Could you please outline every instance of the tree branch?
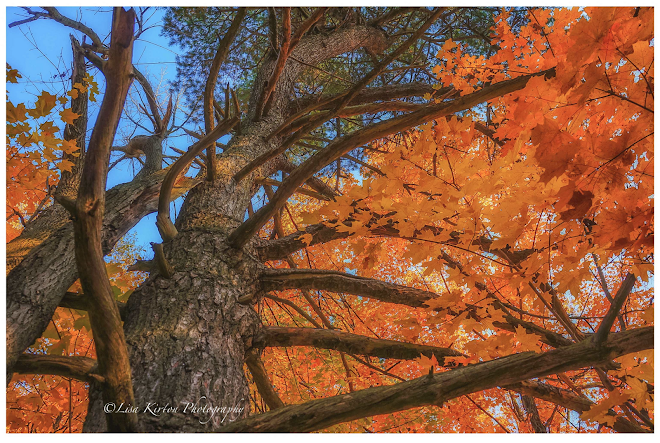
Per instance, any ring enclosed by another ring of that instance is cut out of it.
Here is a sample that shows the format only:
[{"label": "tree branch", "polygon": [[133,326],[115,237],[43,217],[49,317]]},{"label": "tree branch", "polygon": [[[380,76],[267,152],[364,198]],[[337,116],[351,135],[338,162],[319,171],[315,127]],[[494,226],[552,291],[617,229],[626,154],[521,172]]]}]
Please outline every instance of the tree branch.
[{"label": "tree branch", "polygon": [[614,300],[602,321],[595,335],[596,344],[605,342],[617,316],[621,310],[628,296],[633,288],[636,279],[634,275],[629,272],[614,298]]},{"label": "tree branch", "polygon": [[282,32],[282,42],[279,48],[277,60],[269,79],[267,80],[260,97],[255,112],[255,120],[259,120],[263,114],[267,113],[272,103],[272,95],[276,88],[278,80],[283,71],[287,59],[290,53],[289,48],[291,41],[291,8],[287,7],[283,9]]},{"label": "tree branch", "polygon": [[[214,94],[220,68],[222,64],[229,52],[230,47],[238,33],[241,24],[247,12],[246,8],[239,8],[229,28],[226,33],[220,41],[207,78],[204,93],[204,103],[203,110],[206,134],[210,134],[214,127]],[[207,176],[208,180],[213,181],[217,175],[216,166],[216,146],[215,141],[208,145],[206,159],[207,157]],[[228,112],[224,118],[229,118]]]},{"label": "tree branch", "polygon": [[[98,359],[99,371],[106,381],[103,386],[103,401],[130,404],[134,403],[130,364],[120,316],[107,275],[102,246],[102,233],[106,194],[105,189],[111,145],[117,128],[131,82],[133,69],[131,62],[134,35],[135,11],[114,8],[109,55],[105,68],[106,89],[86,155],[76,205],[74,228],[76,262],[83,290],[88,297],[90,322],[92,326]],[[115,432],[137,432],[137,417],[133,414],[106,414],[108,430]]]},{"label": "tree branch", "polygon": [[[59,307],[68,308],[78,310],[89,311],[89,302],[88,297],[83,294],[79,294],[70,292],[67,292],[59,303]],[[126,302],[117,302],[117,306],[121,316],[122,320],[125,318],[126,312]]]},{"label": "tree branch", "polygon": [[[68,221],[62,226],[58,226],[52,231],[45,231],[46,239],[36,246],[30,241],[17,243],[12,250],[20,263],[7,275],[7,367],[9,372],[20,355],[42,334],[65,293],[78,277],[74,255],[74,240],[72,221]],[[119,184],[106,192],[106,212],[103,223],[102,238],[103,253],[108,254],[120,239],[145,216],[157,210],[159,193],[168,169],[164,169],[143,177],[136,176],[131,182]],[[199,179],[184,177],[174,186],[171,199],[178,198],[200,183]]]},{"label": "tree branch", "polygon": [[170,167],[162,184],[159,200],[157,220],[156,224],[164,241],[170,240],[177,235],[177,231],[171,220],[169,211],[172,189],[177,178],[184,168],[189,165],[198,154],[210,144],[231,130],[238,122],[238,117],[233,117],[216,127],[203,138],[191,146],[187,152],[183,155]]},{"label": "tree branch", "polygon": [[386,302],[408,305],[414,307],[426,307],[425,302],[438,296],[437,294],[426,291],[377,280],[329,270],[299,269],[268,269],[261,276],[262,289],[266,291],[290,289],[311,289],[345,293],[372,298]]},{"label": "tree branch", "polygon": [[290,406],[235,422],[220,429],[225,432],[313,432],[336,424],[374,415],[386,414],[417,407],[442,404],[449,400],[460,396],[555,373],[583,368],[602,363],[618,356],[653,348],[653,327],[645,327],[611,335],[605,344],[598,346],[590,339],[567,347],[540,354],[529,352],[509,356],[415,379],[394,385],[371,388],[352,393],[307,402],[300,405]]},{"label": "tree branch", "polygon": [[457,351],[448,348],[408,343],[392,340],[378,339],[335,330],[306,328],[272,327],[265,327],[262,345],[270,347],[308,346],[339,351],[351,354],[367,355],[381,358],[402,359],[412,360],[424,355],[430,358],[434,354],[440,364],[444,364],[444,358],[448,356],[460,357],[465,355]]},{"label": "tree branch", "polygon": [[[535,381],[528,380],[504,386],[504,388],[513,390],[523,394],[535,397],[575,411],[581,413],[589,410],[595,403],[583,396],[579,396],[570,391],[544,383]],[[628,420],[622,416],[617,416],[616,421],[612,427],[615,431],[627,433],[639,433],[650,432],[637,424]],[[611,411],[607,415],[616,416],[615,412]]]},{"label": "tree branch", "polygon": [[534,432],[537,433],[549,433],[543,422],[541,421],[537,407],[533,396],[527,395],[522,395],[522,403],[531,425]]},{"label": "tree branch", "polygon": [[254,381],[261,396],[271,410],[275,410],[285,406],[275,390],[269,378],[259,354],[254,349],[248,353],[245,361],[252,375]]},{"label": "tree branch", "polygon": [[[377,87],[371,87],[365,88],[353,97],[353,99],[347,105],[354,106],[368,104],[384,101],[410,97],[421,96],[428,94],[432,94],[436,91],[431,83],[411,82],[412,83],[388,85]],[[293,111],[300,111],[298,117],[306,114],[314,110],[327,110],[331,109],[332,104],[338,100],[342,94],[338,93],[339,94],[311,95],[293,101],[288,107]],[[441,88],[436,94],[443,95],[451,91],[453,88]],[[313,109],[307,108],[314,105]]]},{"label": "tree branch", "polygon": [[17,373],[22,374],[36,374],[55,375],[72,378],[86,382],[98,381],[99,382],[105,382],[104,378],[98,374],[98,369],[97,360],[85,357],[77,356],[68,357],[48,355],[22,354],[18,360],[14,368]]}]

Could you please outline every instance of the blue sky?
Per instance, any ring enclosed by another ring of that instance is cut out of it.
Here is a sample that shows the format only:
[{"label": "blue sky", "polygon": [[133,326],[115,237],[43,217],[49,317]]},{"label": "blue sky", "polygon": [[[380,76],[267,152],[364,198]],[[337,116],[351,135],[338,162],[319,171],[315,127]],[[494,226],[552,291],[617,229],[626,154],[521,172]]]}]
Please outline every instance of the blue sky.
[{"label": "blue sky", "polygon": [[[33,102],[42,90],[60,94],[69,89],[72,57],[69,34],[73,34],[80,42],[83,34],[51,20],[42,19],[11,28],[7,24],[26,18],[26,14],[21,8],[9,7],[6,11],[6,61],[23,76],[16,85],[6,85],[12,102]],[[165,9],[151,8],[147,14],[146,26],[155,26],[145,31],[135,43],[133,57],[134,63],[149,79],[154,87],[160,84],[163,91],[167,91],[168,82],[174,79],[176,72],[175,60],[178,48],[169,46],[168,39],[160,36],[160,25]],[[111,25],[112,7],[60,7],[58,9],[64,16],[81,21],[96,32],[100,38],[107,41]],[[151,254],[150,242],[161,242],[160,237],[155,227],[155,213],[141,221],[131,232],[137,232],[138,242]],[[140,164],[132,165],[130,161],[124,161],[109,172],[107,188],[131,180],[133,173],[139,171]],[[176,134],[165,141],[165,145],[185,150],[191,143],[190,136]],[[123,145],[122,136],[133,132],[136,126],[124,119],[120,124],[114,145]],[[96,104],[90,104],[90,123],[87,129],[90,134],[102,94]],[[93,68],[90,72],[99,84],[99,90],[103,92],[103,75]],[[134,135],[146,132],[138,128]],[[181,202],[176,202],[176,212]],[[134,84],[132,90],[138,87]]]}]

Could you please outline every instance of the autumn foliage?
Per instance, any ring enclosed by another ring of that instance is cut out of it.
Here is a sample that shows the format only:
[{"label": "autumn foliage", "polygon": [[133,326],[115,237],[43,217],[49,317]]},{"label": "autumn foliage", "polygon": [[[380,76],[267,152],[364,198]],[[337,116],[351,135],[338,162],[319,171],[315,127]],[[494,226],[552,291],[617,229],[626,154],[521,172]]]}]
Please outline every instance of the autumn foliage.
[{"label": "autumn foliage", "polygon": [[[447,39],[436,57],[434,93],[426,95],[424,107],[469,95],[502,82],[527,79],[525,85],[463,111],[369,143],[360,170],[330,177],[326,184],[338,194],[330,201],[319,200],[309,187],[297,194],[258,232],[264,242],[293,236],[306,247],[265,263],[269,269],[321,269],[394,283],[438,295],[415,305],[391,303],[339,291],[286,289],[270,291],[255,306],[266,326],[330,328],[369,337],[457,350],[454,356],[421,355],[415,359],[378,358],[314,347],[267,347],[261,358],[275,390],[285,406],[396,383],[525,352],[540,354],[594,338],[605,318],[616,314],[611,333],[653,325],[653,165],[654,61],[653,8],[528,9],[524,21],[514,24],[507,9],[495,15],[488,54],[475,54],[467,44]],[[334,432],[613,432],[624,421],[638,432],[653,430],[653,349],[649,350],[623,355],[602,366],[591,366],[459,396],[444,403],[348,421],[324,429]],[[7,241],[17,236],[31,215],[52,202],[49,190],[68,166],[58,155],[76,152],[76,147],[58,137],[58,125],[76,118],[66,107],[67,98],[43,93],[33,105],[7,101]],[[15,375],[7,391],[7,430],[11,432],[80,432],[86,411],[88,383],[54,375]],[[86,311],[58,308],[51,325],[28,353],[95,357],[93,338]],[[114,250],[107,268],[118,301],[125,302],[146,275],[127,270],[142,255],[129,238]],[[253,414],[270,410],[254,382],[251,386]],[[320,223],[335,230],[333,241],[320,241],[312,228]],[[71,92],[96,86],[91,76]],[[264,185],[263,202],[272,196],[270,185]],[[8,82],[21,75],[8,67]],[[611,311],[616,302],[623,301],[619,311]],[[556,394],[541,395],[543,386]],[[70,291],[80,292],[79,282]]]}]

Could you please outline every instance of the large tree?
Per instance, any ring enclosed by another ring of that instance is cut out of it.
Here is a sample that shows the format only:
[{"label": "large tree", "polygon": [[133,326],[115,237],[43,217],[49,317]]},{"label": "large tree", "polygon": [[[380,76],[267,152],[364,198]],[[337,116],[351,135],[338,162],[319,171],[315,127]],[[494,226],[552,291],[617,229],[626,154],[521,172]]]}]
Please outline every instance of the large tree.
[{"label": "large tree", "polygon": [[[163,112],[146,77],[132,65],[133,39],[142,29],[141,16],[118,7],[114,12],[110,39],[101,39],[92,29],[52,8],[26,9],[26,22],[48,18],[83,33],[92,42],[73,45],[105,78],[105,93],[93,131],[56,203],[8,245],[7,372],[57,374],[90,382],[87,431],[315,431],[346,423],[334,430],[384,430],[413,421],[408,430],[470,430],[468,407],[498,430],[561,431],[561,411],[575,411],[618,432],[652,431],[652,320],[653,188],[653,10],[645,8],[594,9],[374,8],[298,8],[175,8],[166,13],[163,32],[183,48],[176,86],[186,87],[192,125],[184,129],[196,141],[164,170],[162,142],[173,130],[171,101]],[[153,245],[154,259],[134,265],[150,275],[123,303],[117,303],[103,260],[120,238],[148,213],[155,212],[162,243]],[[43,333],[59,305],[89,312],[97,359],[40,355],[26,351]],[[144,90],[154,131],[119,147],[112,145],[133,79]],[[112,149],[131,157],[145,157],[144,168],[130,182],[105,190]],[[423,424],[399,414],[390,423],[367,418],[426,406]],[[175,223],[170,216],[170,202],[187,193]],[[184,402],[226,409],[200,412]],[[66,292],[79,277],[82,296]],[[135,405],[138,413],[118,413],[120,405]]]}]

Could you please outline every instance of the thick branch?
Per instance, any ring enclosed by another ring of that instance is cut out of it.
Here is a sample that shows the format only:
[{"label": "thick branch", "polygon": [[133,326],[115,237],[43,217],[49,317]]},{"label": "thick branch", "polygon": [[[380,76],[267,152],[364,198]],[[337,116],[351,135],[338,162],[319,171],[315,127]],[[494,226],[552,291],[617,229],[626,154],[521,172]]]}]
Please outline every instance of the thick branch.
[{"label": "thick branch", "polygon": [[377,299],[386,302],[408,305],[414,307],[426,307],[426,301],[437,297],[437,294],[426,291],[377,280],[334,271],[306,269],[268,269],[261,276],[262,288],[266,291],[292,289],[305,289],[324,290],[332,292],[339,292]]},{"label": "thick branch", "polygon": [[597,346],[591,339],[563,348],[540,354],[529,352],[509,356],[415,379],[394,385],[371,388],[356,392],[308,402],[298,405],[290,406],[235,422],[223,428],[224,432],[310,432],[326,428],[336,424],[374,415],[386,414],[417,407],[442,404],[449,400],[460,396],[555,373],[589,367],[629,353],[653,348],[653,327],[646,327],[614,334],[601,346]]},{"label": "thick branch", "polygon": [[[288,255],[306,247],[341,239],[347,238],[351,235],[348,230],[341,230],[336,226],[329,226],[322,223],[308,226],[302,231],[298,231],[281,238],[270,241],[258,247],[259,256],[263,261],[283,259]],[[403,237],[395,224],[384,224],[380,221],[385,217],[377,214],[372,214],[372,220],[365,225],[373,236],[383,236],[413,240],[422,234],[429,233],[436,235],[443,232],[443,228],[427,225],[415,230],[411,236]],[[504,250],[491,248],[492,240],[483,236],[473,240],[472,244],[487,252],[494,254],[508,261],[518,264],[527,258],[535,250],[531,249],[519,250]],[[443,243],[449,245],[456,244],[460,238],[460,232],[451,232],[449,240]],[[312,240],[308,244],[302,240],[305,234],[312,234]],[[341,223],[346,226],[351,227],[353,221],[349,219]],[[328,224],[335,224],[338,220],[330,220]]]},{"label": "thick branch", "polygon": [[284,404],[276,392],[269,378],[259,354],[255,350],[248,353],[245,361],[252,375],[254,381],[261,396],[272,411],[285,406]]},{"label": "thick branch", "polygon": [[[353,97],[348,104],[352,106],[367,104],[372,104],[377,102],[409,97],[419,97],[436,92],[431,83],[413,82],[411,83],[397,84],[365,88]],[[312,95],[301,98],[290,103],[290,110],[301,110],[301,116],[312,110],[307,108],[314,105],[314,110],[329,110],[332,104],[343,94],[339,93],[338,94]],[[437,95],[443,95],[450,92],[451,88],[443,88],[437,91]]]},{"label": "thick branch", "polygon": [[[207,78],[204,93],[204,104],[203,109],[206,134],[210,134],[214,127],[214,94],[220,68],[223,62],[227,56],[231,45],[238,33],[241,24],[247,12],[246,8],[239,8],[239,9],[228,30],[220,41]],[[216,168],[216,145],[214,140],[207,148],[207,178],[212,181],[215,179],[217,173]],[[230,118],[227,112],[224,118]]]},{"label": "thick branch", "polygon": [[[67,292],[59,303],[59,307],[74,309],[78,310],[89,311],[89,302],[88,297],[83,294],[79,294],[70,292]],[[117,306],[121,316],[122,320],[125,318],[126,304],[125,302],[117,302]]]},{"label": "thick branch", "polygon": [[605,341],[612,327],[617,316],[621,310],[628,296],[633,288],[636,279],[634,275],[629,273],[622,284],[614,298],[614,299],[609,309],[601,323],[597,332],[596,333],[596,342],[601,343]]},{"label": "thick branch", "polygon": [[[120,316],[107,275],[102,246],[102,230],[105,207],[105,189],[111,145],[118,125],[132,77],[133,68],[131,64],[135,21],[135,11],[114,8],[109,56],[105,67],[106,89],[95,127],[90,138],[89,149],[86,155],[74,216],[75,256],[82,287],[89,301],[89,312],[98,359],[99,371],[106,381],[103,386],[103,399],[107,402],[134,404],[130,364]],[[108,430],[116,432],[137,432],[137,416],[130,414],[107,414]]]},{"label": "thick branch", "polygon": [[255,120],[259,120],[263,114],[267,113],[269,108],[272,104],[272,95],[276,88],[278,80],[284,69],[285,64],[289,55],[289,46],[291,42],[291,8],[287,7],[283,9],[282,32],[282,42],[279,48],[277,59],[272,72],[264,87],[258,102],[255,114]]},{"label": "thick branch", "polygon": [[446,8],[439,8],[407,39],[379,63],[349,90],[338,96],[336,100],[331,104],[332,110],[328,113],[323,113],[312,116],[304,125],[299,125],[291,121],[295,116],[288,119],[273,134],[279,134],[287,125],[291,124],[298,127],[303,127],[297,133],[290,137],[275,150],[266,153],[253,160],[236,174],[234,178],[237,182],[265,162],[283,153],[296,141],[313,129],[325,121],[338,115],[339,111],[343,108],[383,70],[393,61],[402,54],[435,22]]},{"label": "thick branch", "polygon": [[15,371],[20,374],[35,374],[56,375],[75,379],[87,382],[97,381],[104,382],[104,378],[98,374],[98,368],[97,361],[91,358],[76,356],[69,357],[46,355],[22,354],[15,365]]},{"label": "thick branch", "polygon": [[446,356],[464,356],[460,352],[447,348],[425,345],[421,345],[390,340],[378,339],[335,330],[307,328],[267,327],[264,330],[263,346],[276,347],[309,346],[318,348],[335,350],[352,354],[367,355],[381,358],[402,359],[415,359],[423,355],[430,357],[434,354],[441,365]]},{"label": "thick branch", "polygon": [[531,425],[534,432],[537,433],[547,433],[548,431],[543,422],[541,421],[537,407],[533,396],[527,395],[522,395],[522,403]]},{"label": "thick branch", "polygon": [[[23,352],[42,334],[65,293],[78,277],[74,255],[73,224],[69,221],[52,232],[47,232],[42,243],[35,247],[27,243],[23,245],[25,249],[24,258],[7,276],[7,368],[11,371],[12,366]],[[103,224],[103,253],[108,254],[119,240],[145,216],[157,210],[159,192],[164,178],[168,170],[164,169],[143,177],[136,177],[133,181],[117,185],[106,192],[106,212]],[[178,198],[200,183],[199,179],[184,177],[176,184],[171,196],[172,200]]]}]

